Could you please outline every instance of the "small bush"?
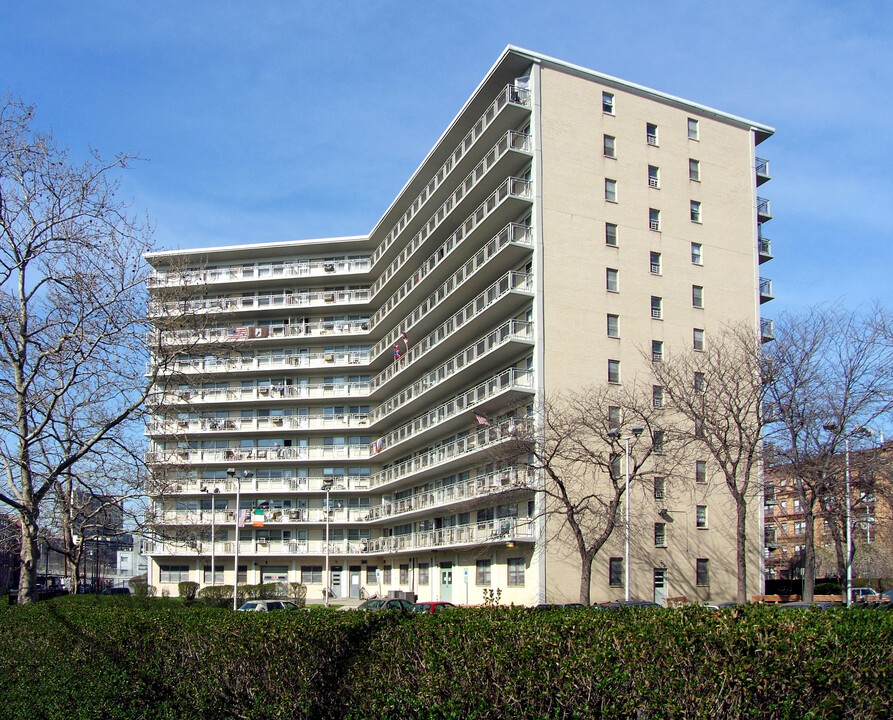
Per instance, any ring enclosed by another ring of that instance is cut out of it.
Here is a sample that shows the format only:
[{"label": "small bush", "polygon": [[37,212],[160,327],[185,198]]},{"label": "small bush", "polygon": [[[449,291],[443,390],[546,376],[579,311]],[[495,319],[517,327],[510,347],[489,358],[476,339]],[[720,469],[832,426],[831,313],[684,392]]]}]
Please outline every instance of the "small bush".
[{"label": "small bush", "polygon": [[197,597],[202,603],[211,607],[228,607],[232,606],[232,587],[217,585],[215,586],[207,586],[198,592]]},{"label": "small bush", "polygon": [[178,589],[179,597],[183,598],[188,603],[194,602],[199,588],[199,583],[192,581],[184,581],[178,583]]}]

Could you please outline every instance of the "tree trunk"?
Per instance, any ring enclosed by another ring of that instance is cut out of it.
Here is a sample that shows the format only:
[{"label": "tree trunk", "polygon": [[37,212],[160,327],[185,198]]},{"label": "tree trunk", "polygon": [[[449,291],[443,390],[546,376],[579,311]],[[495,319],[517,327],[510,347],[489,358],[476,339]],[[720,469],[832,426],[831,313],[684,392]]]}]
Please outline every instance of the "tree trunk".
[{"label": "tree trunk", "polygon": [[592,565],[594,558],[594,553],[581,553],[581,578],[579,602],[586,606],[590,606],[590,601]]},{"label": "tree trunk", "polygon": [[812,503],[805,504],[806,511],[804,515],[805,529],[803,585],[802,600],[806,602],[812,602],[814,597],[816,567],[815,554],[814,534],[815,516]]},{"label": "tree trunk", "polygon": [[737,515],[736,522],[736,554],[737,576],[737,602],[742,604],[747,602],[747,546],[746,523],[747,503],[743,494],[737,494],[735,498]]},{"label": "tree trunk", "polygon": [[35,602],[38,598],[36,586],[37,582],[37,570],[40,557],[40,551],[38,539],[38,526],[35,518],[29,515],[20,514],[22,531],[21,540],[21,551],[20,555],[21,563],[20,579],[18,599],[18,604],[27,604]]}]

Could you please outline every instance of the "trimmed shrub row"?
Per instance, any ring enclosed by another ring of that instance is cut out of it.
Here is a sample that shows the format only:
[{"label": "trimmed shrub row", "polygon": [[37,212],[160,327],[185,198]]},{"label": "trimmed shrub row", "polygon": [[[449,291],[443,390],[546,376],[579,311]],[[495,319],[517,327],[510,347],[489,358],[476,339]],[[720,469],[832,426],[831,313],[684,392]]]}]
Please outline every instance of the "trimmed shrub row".
[{"label": "trimmed shrub row", "polygon": [[464,720],[599,718],[873,718],[893,716],[893,612],[877,610],[787,611],[759,606],[720,611],[702,609],[538,612],[504,608],[459,610],[432,616],[314,610],[260,614],[139,598],[72,598],[0,610],[0,689],[4,718],[102,718],[452,718]]}]

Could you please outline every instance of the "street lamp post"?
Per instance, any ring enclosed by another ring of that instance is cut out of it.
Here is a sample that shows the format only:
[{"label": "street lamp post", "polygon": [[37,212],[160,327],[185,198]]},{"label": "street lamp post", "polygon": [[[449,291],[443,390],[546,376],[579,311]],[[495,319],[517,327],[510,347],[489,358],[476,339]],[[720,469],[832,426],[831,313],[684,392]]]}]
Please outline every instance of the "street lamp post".
[{"label": "street lamp post", "polygon": [[235,516],[234,568],[233,591],[233,609],[237,611],[238,595],[238,569],[239,547],[240,515],[240,500],[241,478],[248,479],[254,475],[249,471],[243,470],[242,475],[238,476],[234,468],[228,468],[226,472],[228,476],[235,479],[236,483]]},{"label": "street lamp post", "polygon": [[[874,434],[873,430],[864,426],[858,426],[844,434],[845,448],[845,540],[846,544],[845,559],[846,580],[845,589],[846,593],[845,600],[845,605],[850,608],[851,602],[852,574],[852,554],[851,487],[850,441],[851,436],[869,437]],[[840,430],[840,426],[835,423],[828,423],[823,426],[826,431],[833,432]]]},{"label": "street lamp post", "polygon": [[625,600],[630,601],[630,502],[629,491],[630,469],[630,440],[638,437],[644,432],[644,427],[640,426],[631,427],[632,435],[623,436],[619,427],[609,431],[609,436],[625,441],[625,483],[624,487],[625,521],[625,548],[624,552],[625,594]]},{"label": "street lamp post", "polygon": [[330,585],[330,579],[329,575],[330,567],[330,545],[329,541],[330,505],[330,492],[333,483],[332,480],[327,478],[323,482],[322,486],[326,493],[325,506],[325,572],[324,595],[324,605],[327,607],[329,603]]},{"label": "street lamp post", "polygon": [[216,496],[219,492],[219,488],[215,487],[212,492],[206,485],[200,488],[202,492],[209,493],[211,498],[211,551],[210,555],[211,567],[211,585],[215,586],[215,527],[216,505]]}]

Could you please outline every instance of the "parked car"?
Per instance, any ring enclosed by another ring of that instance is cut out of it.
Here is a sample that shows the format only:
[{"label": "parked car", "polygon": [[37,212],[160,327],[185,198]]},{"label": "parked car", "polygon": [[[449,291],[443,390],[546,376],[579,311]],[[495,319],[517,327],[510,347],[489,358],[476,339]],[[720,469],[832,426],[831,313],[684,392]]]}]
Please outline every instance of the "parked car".
[{"label": "parked car", "polygon": [[856,602],[863,601],[870,596],[875,596],[879,594],[878,591],[870,587],[861,587],[857,588],[851,588],[851,601]]},{"label": "parked car", "polygon": [[[356,607],[356,610],[365,611],[370,611],[393,610],[406,612],[410,610],[414,604],[408,600],[397,598],[377,598],[368,600]],[[343,607],[342,610],[350,610],[350,607]]]},{"label": "parked car", "polygon": [[661,608],[659,604],[650,601],[642,600],[618,600],[600,604],[601,607],[612,609],[648,608]]},{"label": "parked car", "polygon": [[111,595],[131,595],[131,590],[126,587],[111,587],[104,590],[102,594]]},{"label": "parked car", "polygon": [[456,607],[454,604],[446,601],[421,601],[411,606],[410,611],[415,613],[430,614],[436,614]]},{"label": "parked car", "polygon": [[836,607],[842,607],[841,603],[836,602],[820,601],[819,602],[795,601],[780,604],[776,606],[781,609],[806,610],[814,609],[819,610],[824,610]]},{"label": "parked car", "polygon": [[299,608],[295,603],[284,600],[249,600],[239,607],[237,611],[271,612],[281,610],[295,610]]}]

